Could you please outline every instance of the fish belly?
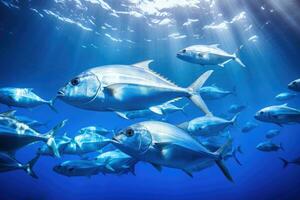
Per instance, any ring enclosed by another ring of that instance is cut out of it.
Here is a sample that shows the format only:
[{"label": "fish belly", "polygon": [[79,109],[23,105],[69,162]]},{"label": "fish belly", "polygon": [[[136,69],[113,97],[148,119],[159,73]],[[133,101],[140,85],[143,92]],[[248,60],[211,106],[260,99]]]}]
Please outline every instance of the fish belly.
[{"label": "fish belly", "polygon": [[179,97],[188,96],[187,91],[183,90],[177,90],[172,88],[168,88],[153,86],[135,85],[117,84],[108,88],[109,91],[107,101],[105,102],[106,106],[115,111],[141,110],[149,108],[149,107],[159,105],[168,101]]}]

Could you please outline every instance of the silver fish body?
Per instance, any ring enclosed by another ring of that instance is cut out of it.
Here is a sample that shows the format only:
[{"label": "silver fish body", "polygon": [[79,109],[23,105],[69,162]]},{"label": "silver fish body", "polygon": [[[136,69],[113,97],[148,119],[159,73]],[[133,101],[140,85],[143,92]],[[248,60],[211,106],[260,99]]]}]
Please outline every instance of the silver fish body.
[{"label": "silver fish body", "polygon": [[113,138],[113,144],[122,151],[136,159],[148,162],[159,168],[162,166],[181,169],[191,175],[192,171],[199,165],[208,162],[215,161],[222,170],[227,178],[232,181],[232,179],[224,165],[219,163],[224,152],[223,151],[225,147],[216,153],[212,153],[186,132],[175,126],[167,123],[155,121],[145,121],[133,125],[121,131],[118,135]]},{"label": "silver fish body", "polygon": [[214,100],[226,97],[227,96],[233,94],[235,94],[235,91],[227,91],[219,88],[213,85],[211,86],[206,86],[201,88],[200,90],[200,94],[204,100]]},{"label": "silver fish body", "polygon": [[213,116],[205,116],[196,118],[191,120],[192,121],[182,123],[177,127],[179,127],[185,130],[191,134],[195,136],[214,136],[219,134],[223,131],[229,126],[234,124],[236,122],[237,118],[238,115],[236,115],[230,120],[228,120],[221,118]]},{"label": "silver fish body", "polygon": [[217,44],[212,44],[214,45],[193,45],[185,48],[177,52],[177,58],[178,58],[187,62],[203,65],[203,66],[208,65],[217,65],[221,67],[225,67],[223,65],[232,60],[234,60],[243,67],[245,67],[245,66],[241,61],[236,55],[237,54],[230,54],[219,48]]},{"label": "silver fish body", "polygon": [[284,105],[271,106],[264,108],[260,110],[255,114],[255,118],[260,121],[277,124],[281,126],[284,124],[287,124],[300,123],[300,110],[293,108],[287,106],[287,104],[282,104]]},{"label": "silver fish body", "polygon": [[190,87],[186,88],[179,87],[152,71],[148,68],[149,60],[144,62],[131,65],[110,65],[89,69],[70,81],[67,85],[58,91],[58,97],[65,102],[77,107],[88,110],[103,111],[123,111],[142,110],[150,108],[150,107],[160,105],[168,101],[181,97],[185,97],[189,98],[200,108],[207,114],[211,114],[199,94],[197,93],[212,72],[213,71],[208,71],[200,76]]},{"label": "silver fish body", "polygon": [[26,108],[33,108],[42,105],[47,104],[52,110],[56,110],[53,106],[53,102],[52,100],[48,101],[45,100],[40,97],[34,93],[32,88],[15,88],[8,87],[4,88],[0,88],[0,103],[10,106]]}]

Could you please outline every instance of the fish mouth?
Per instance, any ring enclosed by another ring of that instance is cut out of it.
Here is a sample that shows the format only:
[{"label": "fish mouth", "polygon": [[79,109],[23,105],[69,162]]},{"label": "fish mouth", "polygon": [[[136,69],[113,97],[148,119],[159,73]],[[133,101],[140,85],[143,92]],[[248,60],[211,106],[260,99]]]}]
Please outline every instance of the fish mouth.
[{"label": "fish mouth", "polygon": [[111,143],[120,144],[120,141],[115,137],[114,137],[110,140],[113,142]]},{"label": "fish mouth", "polygon": [[61,97],[65,96],[65,93],[61,90],[60,89],[57,93],[57,97]]}]

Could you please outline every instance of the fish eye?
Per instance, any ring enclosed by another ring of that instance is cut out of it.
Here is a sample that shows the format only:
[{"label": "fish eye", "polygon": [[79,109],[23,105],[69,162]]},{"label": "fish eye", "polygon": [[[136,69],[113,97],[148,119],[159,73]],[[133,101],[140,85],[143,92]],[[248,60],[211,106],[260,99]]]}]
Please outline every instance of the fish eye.
[{"label": "fish eye", "polygon": [[130,137],[134,135],[134,130],[132,129],[127,129],[125,133],[126,136]]},{"label": "fish eye", "polygon": [[260,111],[260,115],[263,115],[265,113],[262,111]]},{"label": "fish eye", "polygon": [[70,172],[71,172],[75,169],[72,167],[67,170]]},{"label": "fish eye", "polygon": [[71,84],[74,86],[78,85],[79,83],[79,78],[75,78],[71,80]]},{"label": "fish eye", "polygon": [[296,85],[296,82],[295,81],[291,84]]},{"label": "fish eye", "polygon": [[184,49],[183,48],[182,53],[186,53],[186,49]]}]

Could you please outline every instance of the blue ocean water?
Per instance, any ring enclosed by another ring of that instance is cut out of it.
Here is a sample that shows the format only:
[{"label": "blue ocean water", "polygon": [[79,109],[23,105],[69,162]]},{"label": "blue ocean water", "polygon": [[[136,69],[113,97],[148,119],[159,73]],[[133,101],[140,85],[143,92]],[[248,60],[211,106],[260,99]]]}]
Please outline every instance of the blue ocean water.
[{"label": "blue ocean water", "polygon": [[[296,0],[287,1],[211,0],[159,1],[113,0],[35,1],[0,0],[0,86],[29,87],[42,97],[50,99],[56,95],[58,89],[78,74],[89,68],[109,64],[131,64],[150,59],[155,60],[149,67],[181,86],[187,87],[201,74],[210,69],[215,70],[206,85],[214,84],[228,90],[235,88],[236,94],[222,99],[206,102],[212,112],[217,116],[223,116],[231,104],[235,103],[248,106],[238,118],[237,125],[230,129],[234,139],[234,143],[241,146],[244,153],[238,156],[243,165],[239,166],[232,158],[225,162],[234,179],[234,183],[229,182],[216,166],[195,173],[193,179],[180,170],[165,168],[160,173],[147,163],[138,163],[136,167],[136,177],[130,174],[121,176],[103,175],[70,178],[59,175],[52,171],[53,166],[65,160],[76,159],[76,156],[66,156],[60,159],[41,157],[34,168],[40,179],[35,180],[22,171],[14,171],[0,174],[0,200],[25,199],[81,199],[198,199],[299,199],[300,167],[291,165],[284,169],[278,157],[291,159],[300,155],[299,143],[300,139],[298,124],[281,127],[256,121],[253,117],[256,111],[266,106],[284,104],[273,99],[279,93],[288,91],[287,84],[300,76],[299,59],[300,43],[299,30],[300,16],[299,11],[300,5]],[[64,131],[73,137],[79,129],[86,126],[97,125],[110,129],[120,129],[141,120],[125,120],[112,113],[81,110],[57,100],[55,106],[60,113],[55,113],[46,106],[30,109],[17,109],[19,113],[49,124],[40,131],[45,132],[62,120],[69,119]],[[178,50],[193,44],[217,44],[223,49],[231,53],[243,45],[238,54],[247,67],[243,68],[234,62],[230,62],[223,68],[216,66],[200,66],[179,60],[175,55]],[[276,128],[282,132],[274,141],[283,145],[285,151],[266,153],[258,151],[254,146],[265,140],[264,136],[267,131]],[[176,112],[166,121],[175,124],[204,115],[191,103],[186,110],[188,117]],[[34,144],[17,152],[16,158],[25,163],[34,156],[36,149],[42,144]],[[242,133],[241,129],[248,120],[257,123],[259,127],[248,133]],[[287,102],[291,107],[300,108],[300,99],[297,97]],[[0,111],[9,110],[5,105],[1,105]]]}]

